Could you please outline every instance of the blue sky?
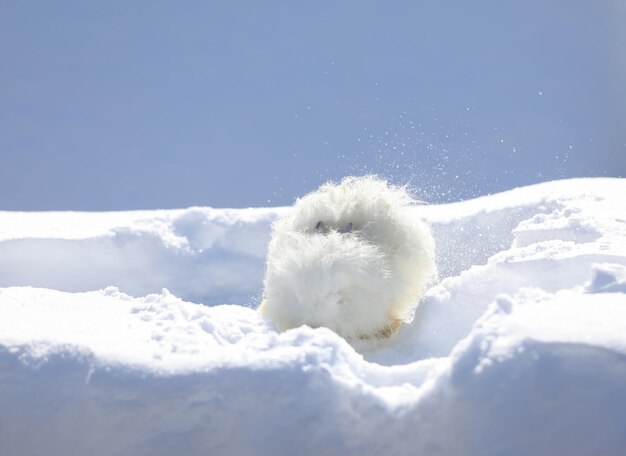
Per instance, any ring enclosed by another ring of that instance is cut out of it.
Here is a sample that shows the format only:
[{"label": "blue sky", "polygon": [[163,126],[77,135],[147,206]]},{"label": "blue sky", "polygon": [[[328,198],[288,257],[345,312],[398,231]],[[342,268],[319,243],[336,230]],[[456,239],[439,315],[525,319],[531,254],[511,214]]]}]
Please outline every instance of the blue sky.
[{"label": "blue sky", "polygon": [[224,2],[44,2],[3,0],[0,9],[0,210],[101,210],[185,207],[195,205],[234,207],[285,205],[324,182],[352,174],[378,173],[397,183],[410,183],[422,198],[434,202],[458,200],[531,183],[573,176],[625,176],[626,167],[626,5],[619,0],[580,1],[470,2],[412,1]]}]

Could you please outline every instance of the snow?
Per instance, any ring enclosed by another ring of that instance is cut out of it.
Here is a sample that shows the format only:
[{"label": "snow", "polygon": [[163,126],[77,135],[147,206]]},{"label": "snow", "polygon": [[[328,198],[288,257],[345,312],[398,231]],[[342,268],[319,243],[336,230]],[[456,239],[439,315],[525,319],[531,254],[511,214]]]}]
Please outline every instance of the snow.
[{"label": "snow", "polygon": [[222,210],[206,208],[108,213],[0,213],[0,296],[0,446],[2,454],[336,454],[617,455],[626,452],[626,263],[626,179],[577,179],[544,183],[459,203],[413,208],[433,228],[441,281],[429,290],[411,322],[404,324],[397,335],[385,341],[364,341],[351,345],[328,329],[301,327],[280,333],[254,310],[260,295],[270,224],[289,208]]},{"label": "snow", "polygon": [[261,290],[271,223],[285,209],[267,209],[219,210],[208,208],[192,208],[183,210],[139,211],[99,213],[34,213],[0,212],[0,286],[20,285],[41,287],[69,291],[92,291],[113,285],[135,296],[157,292],[164,288],[187,300],[209,304],[228,302],[246,303]]}]

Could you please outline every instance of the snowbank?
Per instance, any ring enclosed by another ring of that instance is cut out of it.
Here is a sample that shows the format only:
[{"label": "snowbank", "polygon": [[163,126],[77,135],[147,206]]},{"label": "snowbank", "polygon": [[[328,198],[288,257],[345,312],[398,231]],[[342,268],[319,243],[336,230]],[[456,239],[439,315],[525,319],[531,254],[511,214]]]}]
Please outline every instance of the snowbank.
[{"label": "snowbank", "polygon": [[26,285],[68,291],[87,291],[100,289],[113,285],[135,296],[158,292],[164,287],[186,300],[208,304],[232,302],[248,305],[261,290],[271,223],[285,209],[259,209],[219,210],[208,208],[192,208],[184,210],[170,210],[93,213],[34,213],[0,212],[0,286]]},{"label": "snowbank", "polygon": [[[434,227],[442,281],[428,292],[412,323],[404,325],[397,336],[383,343],[365,342],[355,348],[327,329],[298,328],[279,334],[251,308],[260,291],[270,224],[284,209],[219,210],[198,208],[183,210],[96,214],[66,213],[0,213],[0,287],[0,345],[0,446],[3,454],[502,454],[623,454],[626,449],[626,266],[626,179],[580,179],[547,183],[460,203],[414,209]],[[189,302],[239,304],[208,306]]]}]

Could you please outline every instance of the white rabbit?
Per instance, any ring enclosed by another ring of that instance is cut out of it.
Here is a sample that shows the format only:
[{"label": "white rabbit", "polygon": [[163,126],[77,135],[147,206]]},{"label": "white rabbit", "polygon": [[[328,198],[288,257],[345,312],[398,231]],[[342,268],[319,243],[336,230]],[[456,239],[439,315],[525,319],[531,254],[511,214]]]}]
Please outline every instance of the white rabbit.
[{"label": "white rabbit", "polygon": [[267,258],[264,296],[259,311],[282,331],[305,324],[314,327],[324,326],[349,339],[387,337],[395,332],[406,317],[415,309],[428,284],[436,278],[434,241],[429,228],[416,217],[416,210],[410,207],[415,202],[405,188],[392,186],[374,176],[344,178],[340,184],[328,183],[297,201],[289,213],[274,223]]}]

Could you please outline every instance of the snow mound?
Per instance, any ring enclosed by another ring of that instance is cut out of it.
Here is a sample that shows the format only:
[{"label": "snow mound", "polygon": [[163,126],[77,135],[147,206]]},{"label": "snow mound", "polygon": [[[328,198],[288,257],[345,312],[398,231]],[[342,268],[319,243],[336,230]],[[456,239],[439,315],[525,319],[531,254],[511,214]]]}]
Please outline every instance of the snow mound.
[{"label": "snow mound", "polygon": [[117,286],[125,292],[138,296],[158,292],[164,287],[186,300],[208,304],[228,302],[247,304],[260,295],[271,224],[285,209],[261,209],[219,210],[208,208],[191,208],[183,210],[136,211],[103,213],[34,213],[0,212],[0,286],[34,286],[75,292],[102,289],[108,286]]},{"label": "snow mound", "polygon": [[579,179],[546,183],[465,202],[413,209],[433,227],[442,281],[428,291],[413,320],[390,340],[351,345],[328,329],[302,327],[279,333],[252,308],[261,286],[270,225],[285,209],[218,210],[205,208],[101,214],[59,213],[0,213],[0,293],[0,447],[5,454],[399,454],[571,454],[623,454],[626,444],[626,223],[623,202],[625,179]]}]

